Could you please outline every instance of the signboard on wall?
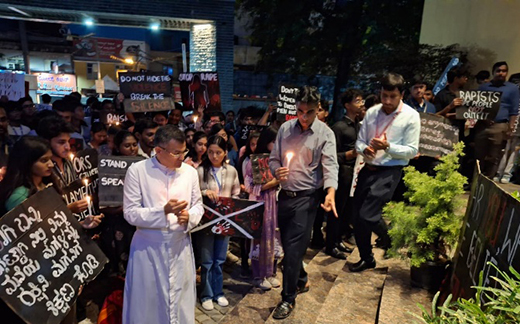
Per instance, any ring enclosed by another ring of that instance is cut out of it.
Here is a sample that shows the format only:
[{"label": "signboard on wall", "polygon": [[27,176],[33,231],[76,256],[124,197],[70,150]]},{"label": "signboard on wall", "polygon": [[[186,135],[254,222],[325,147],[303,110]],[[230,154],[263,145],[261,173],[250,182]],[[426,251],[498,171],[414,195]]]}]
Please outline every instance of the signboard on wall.
[{"label": "signboard on wall", "polygon": [[37,77],[37,94],[62,95],[67,95],[72,92],[77,91],[76,80],[76,76],[73,74],[60,74],[40,73],[36,75]]},{"label": "signboard on wall", "polygon": [[89,37],[87,38],[77,39],[73,41],[74,53],[73,55],[75,60],[88,61],[108,61],[115,62],[110,56],[114,56],[123,59],[135,55],[132,50],[128,51],[128,47],[134,47],[138,46],[139,49],[144,51],[146,48],[146,42],[128,40],[104,38]]},{"label": "signboard on wall", "polygon": [[15,73],[7,72],[0,72],[0,96],[7,96],[9,100],[13,100],[16,101],[21,98],[25,96],[25,87],[24,74]]}]

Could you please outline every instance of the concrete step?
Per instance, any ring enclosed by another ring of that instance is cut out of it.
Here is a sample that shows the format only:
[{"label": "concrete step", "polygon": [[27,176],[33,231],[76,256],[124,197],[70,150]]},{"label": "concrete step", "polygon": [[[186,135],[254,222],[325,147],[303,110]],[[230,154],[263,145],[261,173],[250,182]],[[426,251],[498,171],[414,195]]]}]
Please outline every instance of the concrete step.
[{"label": "concrete step", "polygon": [[[296,308],[288,318],[284,320],[274,320],[271,315],[265,323],[279,323],[291,324],[296,323],[315,323],[319,314],[319,310],[323,305],[337,277],[341,270],[345,265],[346,261],[333,258],[320,251],[310,262],[306,268],[309,278],[310,288],[309,292],[299,295],[296,300]],[[279,297],[273,305],[274,307],[281,300],[281,296],[277,296]]]},{"label": "concrete step", "polygon": [[[378,309],[388,268],[377,265],[376,269],[366,270],[360,273],[354,273],[349,271],[348,264],[359,261],[359,253],[356,248],[348,259],[348,263],[344,266],[335,280],[334,284],[320,310],[316,323],[323,324],[334,323],[351,324],[373,324],[377,322]],[[382,253],[374,250],[376,257],[377,262]]]}]

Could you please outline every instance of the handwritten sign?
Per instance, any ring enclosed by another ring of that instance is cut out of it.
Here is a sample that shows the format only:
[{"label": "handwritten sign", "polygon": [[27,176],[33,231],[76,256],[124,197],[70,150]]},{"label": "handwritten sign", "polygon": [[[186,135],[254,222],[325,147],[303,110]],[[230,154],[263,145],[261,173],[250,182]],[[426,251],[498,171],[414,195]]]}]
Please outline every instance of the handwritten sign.
[{"label": "handwritten sign", "polygon": [[69,312],[76,299],[80,285],[87,283],[95,278],[102,270],[108,260],[97,245],[86,235],[81,226],[72,215],[55,189],[48,188],[30,197],[0,219],[0,296],[18,316],[28,323],[60,323]]},{"label": "handwritten sign", "polygon": [[120,124],[128,120],[126,114],[111,113],[106,111],[101,111],[100,114],[100,122],[104,123],[106,125],[110,125],[119,123]]},{"label": "handwritten sign", "polygon": [[480,272],[483,271],[483,285],[497,284],[490,276],[497,276],[496,271],[487,262],[494,264],[500,269],[506,271],[511,266],[520,270],[520,203],[491,180],[480,173],[474,177],[465,218],[456,256],[454,271],[451,282],[452,292],[455,297],[469,298],[475,291],[470,287],[478,284]]},{"label": "handwritten sign", "polygon": [[124,105],[126,112],[138,112],[161,111],[174,109],[174,104],[172,98],[172,81],[170,76],[157,72],[126,72],[119,74],[120,91],[125,95]]},{"label": "handwritten sign", "polygon": [[251,159],[253,175],[253,183],[259,185],[264,184],[273,179],[273,177],[270,171],[268,162],[269,160],[269,154],[252,154]]},{"label": "handwritten sign", "polygon": [[298,92],[298,88],[296,87],[282,84],[279,88],[279,92],[277,100],[277,119],[282,122],[293,119],[297,118],[296,114],[297,110],[296,105],[296,99]]},{"label": "handwritten sign", "polygon": [[178,78],[183,106],[187,110],[196,110],[200,107],[209,110],[221,110],[220,90],[218,72],[198,72],[196,73],[180,73]]},{"label": "handwritten sign", "polygon": [[205,212],[198,226],[194,228],[191,232],[204,231],[209,231],[214,234],[219,235],[240,237],[249,239],[260,238],[262,233],[262,228],[264,209],[264,202],[258,202],[246,200],[220,197],[216,204],[208,198],[204,196],[203,201]]},{"label": "handwritten sign", "polygon": [[129,167],[133,164],[142,160],[142,157],[118,156],[101,156],[99,160],[99,202],[101,206],[117,207],[123,205],[124,187],[124,178]]},{"label": "handwritten sign", "polygon": [[36,92],[39,94],[60,95],[67,95],[77,90],[76,83],[76,76],[73,74],[59,74],[39,73],[37,76],[37,86],[38,88]]},{"label": "handwritten sign", "polygon": [[[93,192],[97,186],[97,182],[90,183],[86,187],[81,179],[72,182],[67,186],[62,189],[62,196],[65,201],[67,205],[82,200],[86,198],[86,196],[90,196],[92,200],[91,204],[92,204],[91,210],[93,215],[98,215],[99,213],[98,202],[96,196]],[[73,214],[79,222],[85,219],[89,215],[89,210],[87,209],[81,213],[77,214],[75,213]]]},{"label": "handwritten sign", "polygon": [[487,91],[474,90],[470,91],[459,91],[460,98],[463,99],[463,106],[456,109],[456,119],[477,120],[494,120],[500,107],[500,102],[502,93],[497,91]]},{"label": "handwritten sign", "polygon": [[7,96],[9,100],[16,101],[25,96],[25,83],[24,74],[13,73],[9,72],[0,72],[0,96]]},{"label": "handwritten sign", "polygon": [[448,154],[453,151],[453,145],[457,143],[459,139],[459,130],[456,126],[452,126],[450,122],[444,117],[426,113],[420,113],[421,123],[421,128],[419,148],[419,153],[425,156],[436,157]]}]

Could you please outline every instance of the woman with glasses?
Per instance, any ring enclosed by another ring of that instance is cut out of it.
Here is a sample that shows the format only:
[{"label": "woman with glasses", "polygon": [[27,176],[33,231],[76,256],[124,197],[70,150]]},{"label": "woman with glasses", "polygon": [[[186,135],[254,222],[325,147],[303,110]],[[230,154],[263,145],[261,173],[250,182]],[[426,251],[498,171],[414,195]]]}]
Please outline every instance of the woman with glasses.
[{"label": "woman with glasses", "polygon": [[[208,139],[208,146],[207,157],[197,169],[199,178],[202,195],[207,197],[216,203],[219,197],[230,197],[237,198],[240,193],[240,187],[237,170],[226,162],[228,145],[226,140],[220,136],[213,136]],[[229,302],[225,297],[223,291],[223,265],[226,259],[229,240],[229,236],[224,236],[211,234],[201,234],[197,244],[200,248],[201,264],[201,299],[202,307],[206,310],[211,310],[214,308],[213,301],[217,302],[219,306],[224,307],[228,306]]]}]

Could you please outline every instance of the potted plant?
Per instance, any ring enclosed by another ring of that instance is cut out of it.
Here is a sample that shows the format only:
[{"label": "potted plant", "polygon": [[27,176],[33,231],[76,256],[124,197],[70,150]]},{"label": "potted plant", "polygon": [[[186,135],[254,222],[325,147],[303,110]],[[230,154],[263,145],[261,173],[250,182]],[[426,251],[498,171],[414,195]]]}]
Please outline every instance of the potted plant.
[{"label": "potted plant", "polygon": [[438,289],[445,275],[447,266],[451,260],[450,254],[458,239],[462,224],[464,200],[460,197],[464,192],[463,187],[468,180],[458,172],[459,166],[459,157],[463,155],[464,144],[460,142],[454,146],[454,151],[440,158],[441,163],[433,169],[436,173],[434,177],[419,172],[412,166],[404,168],[404,182],[408,189],[405,195],[407,202],[390,202],[383,208],[383,216],[391,222],[389,233],[392,240],[392,245],[388,252],[390,256],[399,256],[410,260],[411,268],[412,285],[417,286],[433,291]]}]

